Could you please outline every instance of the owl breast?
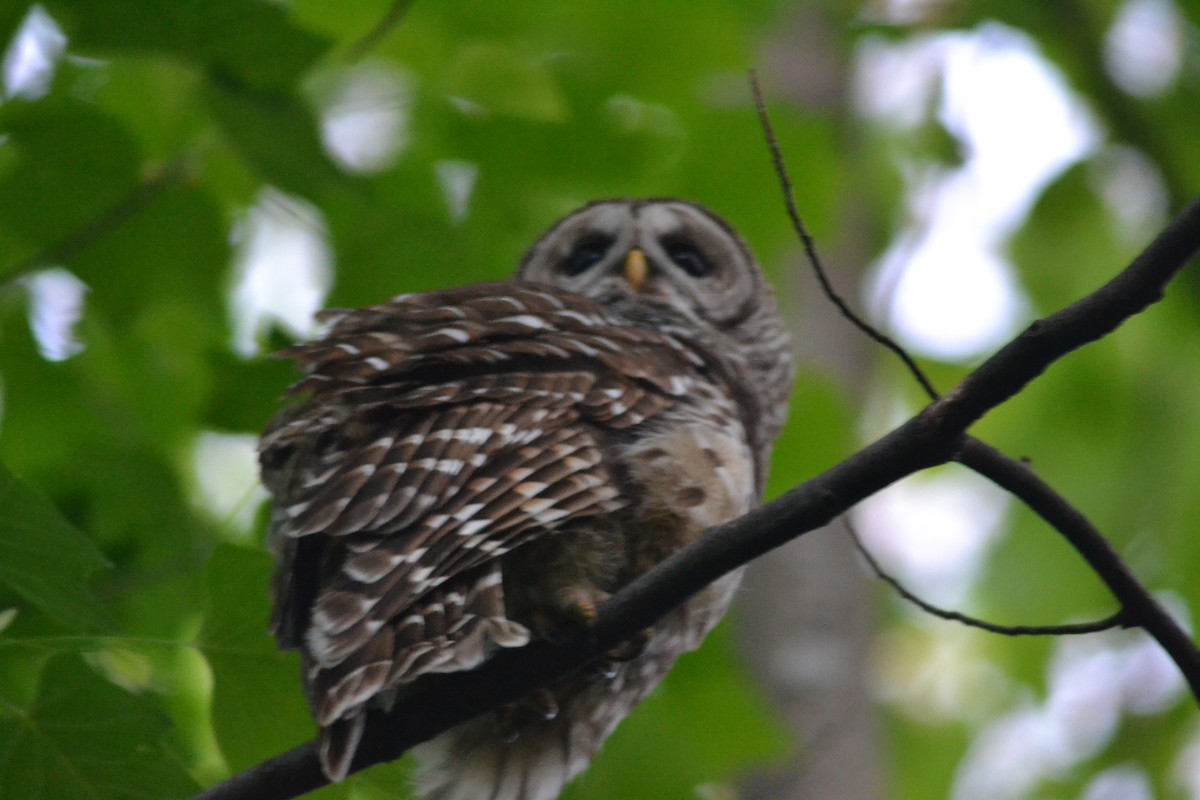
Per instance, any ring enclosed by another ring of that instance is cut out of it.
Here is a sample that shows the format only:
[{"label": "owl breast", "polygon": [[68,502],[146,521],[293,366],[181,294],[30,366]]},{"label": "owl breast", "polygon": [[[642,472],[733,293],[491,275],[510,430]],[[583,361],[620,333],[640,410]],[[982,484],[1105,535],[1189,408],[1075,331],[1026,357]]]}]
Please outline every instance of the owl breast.
[{"label": "owl breast", "polygon": [[[639,574],[698,537],[706,529],[740,515],[750,508],[755,498],[754,465],[740,424],[732,414],[722,422],[712,420],[670,421],[658,430],[630,445],[623,461],[628,467],[631,479],[640,489],[640,501],[633,512],[631,548],[634,554],[634,571]],[[653,535],[642,535],[638,529],[653,531]]]}]

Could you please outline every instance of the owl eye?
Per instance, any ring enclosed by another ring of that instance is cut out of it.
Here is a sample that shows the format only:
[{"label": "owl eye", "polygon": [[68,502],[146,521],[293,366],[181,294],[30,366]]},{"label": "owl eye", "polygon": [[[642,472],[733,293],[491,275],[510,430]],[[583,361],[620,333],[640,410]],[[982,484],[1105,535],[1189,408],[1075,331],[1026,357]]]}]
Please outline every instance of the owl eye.
[{"label": "owl eye", "polygon": [[711,275],[714,271],[714,266],[695,246],[686,240],[678,239],[667,239],[662,242],[663,249],[670,259],[692,277],[699,278]]},{"label": "owl eye", "polygon": [[569,276],[579,275],[601,261],[611,247],[614,241],[612,237],[601,235],[590,235],[578,241],[565,259],[560,263],[558,268],[560,272]]}]

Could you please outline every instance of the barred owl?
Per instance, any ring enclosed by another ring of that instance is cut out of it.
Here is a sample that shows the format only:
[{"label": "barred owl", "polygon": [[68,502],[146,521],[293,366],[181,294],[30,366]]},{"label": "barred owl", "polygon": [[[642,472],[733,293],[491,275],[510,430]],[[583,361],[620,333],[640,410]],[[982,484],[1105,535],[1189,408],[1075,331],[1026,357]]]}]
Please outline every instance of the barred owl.
[{"label": "barred owl", "polygon": [[[283,647],[299,649],[308,699],[321,730],[319,754],[328,778],[344,778],[363,732],[366,708],[391,706],[397,696],[420,690],[422,675],[472,669],[494,653],[590,620],[609,595],[712,526],[745,513],[761,496],[770,448],[783,423],[792,376],[788,337],[770,293],[747,247],[727,224],[707,210],[676,200],[595,202],[558,222],[532,246],[512,281],[399,297],[379,306],[324,314],[330,328],[322,339],[285,350],[306,373],[291,392],[303,399],[274,418],[259,446],[263,480],[273,497],[270,541],[276,556],[274,632]],[[696,647],[722,616],[740,577],[735,572],[706,588],[657,623],[624,658],[563,678],[533,699],[461,725],[416,749],[418,794],[429,800],[551,800],[583,768],[620,720],[658,684],[680,654]]]}]

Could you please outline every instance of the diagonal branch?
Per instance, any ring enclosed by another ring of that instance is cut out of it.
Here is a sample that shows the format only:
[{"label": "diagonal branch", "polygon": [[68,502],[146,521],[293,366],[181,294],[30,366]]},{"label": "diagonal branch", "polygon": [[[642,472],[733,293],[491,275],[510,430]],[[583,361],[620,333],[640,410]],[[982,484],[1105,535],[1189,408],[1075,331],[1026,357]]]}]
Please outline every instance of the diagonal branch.
[{"label": "diagonal branch", "polygon": [[1097,290],[1057,313],[1032,323],[1027,329],[969,375],[943,401],[930,406],[951,417],[950,425],[964,428],[1013,396],[1065,354],[1109,334],[1130,318],[1161,299],[1166,286],[1200,249],[1200,199],[1184,209],[1127,268]]},{"label": "diagonal branch", "polygon": [[[957,458],[1011,489],[1051,520],[1078,531],[1059,517],[1070,517],[1070,505],[1060,508],[1038,491],[1031,474],[1014,473],[1006,463],[994,464],[964,432],[972,423],[1014,394],[1059,358],[1112,330],[1162,296],[1165,286],[1200,248],[1200,202],[1190,206],[1124,271],[1090,296],[1033,325],[966,378],[957,388],[887,435],[771,503],[712,530],[624,588],[602,607],[595,625],[569,636],[557,646],[538,641],[518,650],[503,651],[475,671],[433,677],[422,691],[401,699],[391,713],[369,716],[367,730],[352,771],[397,758],[412,746],[470,718],[511,701],[582,666],[649,625],[710,582],[767,551],[827,523],[864,498],[917,471]],[[203,800],[246,798],[277,800],[294,797],[324,785],[312,742],[241,773],[198,796]],[[1153,598],[1130,576],[1126,579],[1115,572],[1105,579],[1130,615],[1129,622],[1143,626],[1171,655],[1200,699],[1200,653],[1169,615],[1156,616]]]}]

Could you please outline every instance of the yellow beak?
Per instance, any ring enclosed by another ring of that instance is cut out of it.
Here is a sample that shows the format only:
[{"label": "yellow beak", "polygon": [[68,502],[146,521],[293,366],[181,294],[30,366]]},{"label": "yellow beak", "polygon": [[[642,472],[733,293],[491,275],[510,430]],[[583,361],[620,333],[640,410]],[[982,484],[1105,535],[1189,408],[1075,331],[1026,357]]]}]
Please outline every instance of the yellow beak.
[{"label": "yellow beak", "polygon": [[624,265],[624,273],[627,280],[635,292],[640,292],[646,283],[649,273],[648,263],[645,255],[640,249],[633,249],[627,254]]}]

